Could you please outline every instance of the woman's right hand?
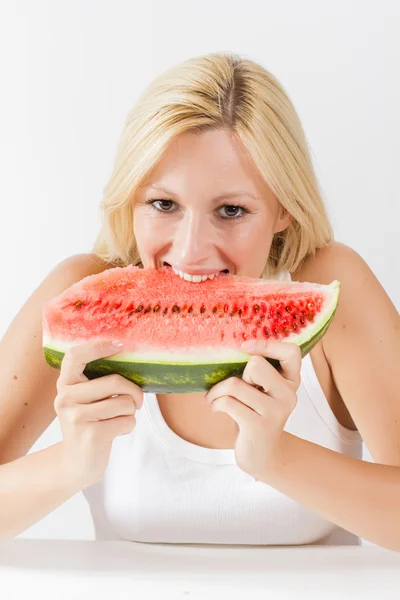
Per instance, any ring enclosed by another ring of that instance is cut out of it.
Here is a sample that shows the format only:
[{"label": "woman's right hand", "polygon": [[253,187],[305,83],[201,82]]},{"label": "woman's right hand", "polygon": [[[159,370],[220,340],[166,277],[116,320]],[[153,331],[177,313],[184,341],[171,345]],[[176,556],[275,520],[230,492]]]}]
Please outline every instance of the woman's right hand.
[{"label": "woman's right hand", "polygon": [[143,390],[137,385],[118,374],[113,374],[90,380],[83,374],[86,364],[91,361],[121,352],[123,348],[116,348],[108,341],[96,341],[78,345],[67,350],[62,361],[60,374],[57,383],[57,395],[53,404],[61,425],[64,466],[68,474],[80,483],[82,489],[97,482],[101,479],[108,464],[112,443],[115,437],[132,432],[136,424],[135,411],[143,406]]}]

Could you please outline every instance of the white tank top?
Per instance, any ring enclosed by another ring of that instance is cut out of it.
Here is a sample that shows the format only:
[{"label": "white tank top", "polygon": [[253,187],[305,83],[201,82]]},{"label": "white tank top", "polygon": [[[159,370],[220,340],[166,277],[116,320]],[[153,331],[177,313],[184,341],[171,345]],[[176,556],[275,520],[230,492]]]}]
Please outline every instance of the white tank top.
[{"label": "white tank top", "polygon": [[[91,511],[97,540],[129,540],[138,542],[249,545],[348,544],[360,544],[359,538],[337,526],[266,484],[255,480],[237,466],[233,449],[209,449],[186,441],[170,429],[163,417],[155,393],[144,393],[143,407],[136,412],[136,425],[132,433],[117,437],[113,442],[108,465],[101,481],[83,490]],[[345,429],[336,419],[325,397],[314,370],[310,355],[302,359],[301,383],[297,392],[298,401],[285,426],[286,431],[332,450],[358,459],[362,459],[362,438],[358,432]],[[276,279],[290,280],[290,274],[285,270]]]}]

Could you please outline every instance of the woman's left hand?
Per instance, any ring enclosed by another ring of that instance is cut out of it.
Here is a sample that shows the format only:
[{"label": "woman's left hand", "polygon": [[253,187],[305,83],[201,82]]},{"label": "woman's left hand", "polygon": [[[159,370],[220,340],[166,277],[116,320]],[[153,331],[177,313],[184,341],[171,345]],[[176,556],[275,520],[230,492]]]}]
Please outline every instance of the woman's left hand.
[{"label": "woman's left hand", "polygon": [[[235,445],[236,462],[239,468],[257,480],[262,479],[279,461],[284,427],[297,402],[296,392],[300,384],[301,354],[300,348],[292,343],[273,340],[253,340],[254,347],[247,348],[244,342],[242,349],[252,355],[245,368],[241,379],[237,377],[230,377],[214,385],[205,396],[206,401],[214,412],[225,412],[237,423],[239,430]],[[279,360],[280,366],[278,370],[266,360],[265,356]]]}]

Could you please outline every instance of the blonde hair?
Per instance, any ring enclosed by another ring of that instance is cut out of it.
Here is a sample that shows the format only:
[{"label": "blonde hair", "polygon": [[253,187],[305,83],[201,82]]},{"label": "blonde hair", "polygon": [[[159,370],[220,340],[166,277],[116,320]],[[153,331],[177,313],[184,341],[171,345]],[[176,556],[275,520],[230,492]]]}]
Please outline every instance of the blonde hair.
[{"label": "blonde hair", "polygon": [[234,132],[283,208],[293,217],[285,230],[275,234],[262,277],[274,277],[280,270],[287,269],[292,274],[306,257],[333,240],[333,234],[314,170],[305,134],[294,107],[282,86],[273,75],[257,63],[232,53],[212,53],[207,55],[192,58],[170,69],[159,76],[146,88],[128,115],[118,146],[113,170],[100,203],[102,214],[102,225],[93,248],[93,253],[114,266],[142,265],[133,231],[132,197],[175,137],[185,132],[201,132],[212,129],[228,129]]}]

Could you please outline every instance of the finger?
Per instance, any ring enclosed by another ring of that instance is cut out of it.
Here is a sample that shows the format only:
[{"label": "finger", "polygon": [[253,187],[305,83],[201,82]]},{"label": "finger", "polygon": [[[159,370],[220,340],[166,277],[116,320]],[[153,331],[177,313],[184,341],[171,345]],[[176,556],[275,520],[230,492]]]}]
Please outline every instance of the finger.
[{"label": "finger", "polygon": [[94,380],[83,382],[81,386],[77,386],[74,392],[74,398],[76,403],[86,404],[89,403],[95,403],[109,398],[118,397],[125,395],[131,396],[137,408],[141,408],[143,401],[143,391],[138,385],[119,375],[114,374],[103,376]]},{"label": "finger", "polygon": [[87,363],[97,359],[110,356],[119,352],[121,352],[122,348],[115,348],[110,340],[98,340],[74,346],[68,349],[65,354],[62,361],[60,375],[57,381],[57,387],[76,384],[82,382],[89,380],[83,373]]},{"label": "finger", "polygon": [[136,407],[131,396],[125,395],[120,395],[117,400],[112,398],[103,400],[101,402],[89,404],[81,404],[75,408],[81,422],[99,421],[112,419],[116,417],[134,415],[136,412]]},{"label": "finger", "polygon": [[292,343],[275,340],[253,340],[249,342],[242,343],[242,348],[249,353],[278,360],[280,364],[279,374],[283,376],[296,390],[300,384],[300,373],[302,357],[300,347]]},{"label": "finger", "polygon": [[275,368],[263,357],[259,355],[254,355],[249,360],[244,370],[242,377],[243,381],[251,386],[258,392],[271,395],[271,397],[279,399],[285,395],[286,391],[286,382]]},{"label": "finger", "polygon": [[[255,387],[247,384],[251,381],[246,382],[242,379],[232,377],[214,385],[206,395],[206,401],[212,407],[217,399],[225,396],[234,398],[239,402],[250,408],[254,412],[261,416],[265,416],[268,412],[268,406],[272,399],[269,395],[260,391]],[[263,357],[262,360],[267,363]],[[272,366],[272,370],[276,373]]]},{"label": "finger", "polygon": [[256,422],[259,417],[255,412],[235,398],[228,396],[222,396],[213,401],[211,408],[213,412],[224,412],[230,416],[238,425],[241,430],[243,430],[247,427],[254,427]]}]

